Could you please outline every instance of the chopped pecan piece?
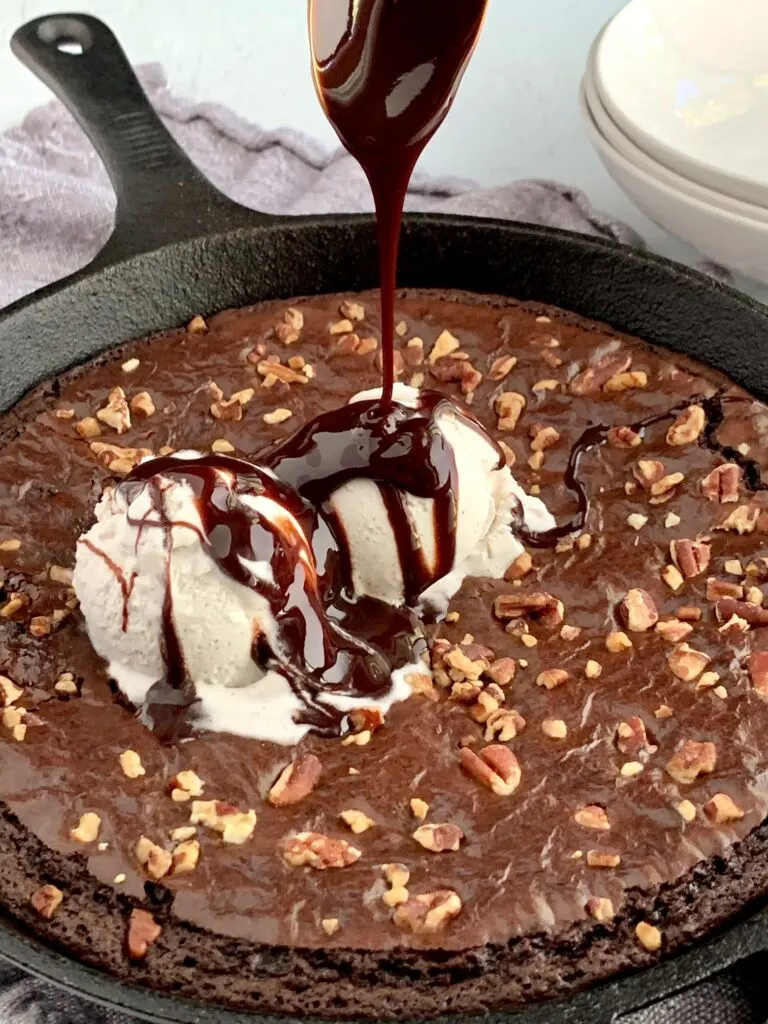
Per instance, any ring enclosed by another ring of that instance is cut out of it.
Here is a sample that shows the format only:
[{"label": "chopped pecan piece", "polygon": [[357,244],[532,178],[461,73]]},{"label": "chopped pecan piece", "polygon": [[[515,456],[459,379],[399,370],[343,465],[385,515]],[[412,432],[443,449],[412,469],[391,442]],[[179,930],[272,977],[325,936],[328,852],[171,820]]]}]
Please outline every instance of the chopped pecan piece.
[{"label": "chopped pecan piece", "polygon": [[199,841],[195,839],[190,839],[182,842],[173,849],[172,858],[171,874],[176,875],[193,872],[198,864],[201,850]]},{"label": "chopped pecan piece", "polygon": [[494,615],[502,621],[520,618],[527,616],[539,622],[547,628],[554,629],[562,624],[564,617],[564,607],[561,601],[553,595],[547,592],[526,593],[522,592],[514,592],[500,595],[494,600]]},{"label": "chopped pecan piece", "polygon": [[321,761],[313,754],[304,754],[283,769],[278,778],[269,791],[267,799],[270,804],[277,807],[289,806],[298,803],[309,795],[316,788],[321,772]]},{"label": "chopped pecan piece", "polygon": [[638,446],[642,443],[642,439],[641,435],[628,426],[617,426],[609,429],[607,436],[608,443],[615,447],[628,449]]},{"label": "chopped pecan piece", "polygon": [[726,463],[715,468],[701,480],[701,492],[708,500],[723,503],[736,502],[739,498],[741,475],[740,467],[734,463]]},{"label": "chopped pecan piece", "polygon": [[607,380],[603,386],[603,391],[610,393],[621,392],[634,389],[639,389],[647,387],[648,381],[647,372],[640,370],[636,370],[616,374]]},{"label": "chopped pecan piece", "polygon": [[413,816],[418,820],[423,821],[426,817],[429,810],[429,804],[425,801],[419,798],[411,798],[409,804]]},{"label": "chopped pecan piece", "polygon": [[666,641],[677,644],[684,640],[693,631],[693,627],[690,623],[682,621],[676,617],[671,619],[663,620],[657,623],[655,629]]},{"label": "chopped pecan piece", "polygon": [[751,654],[748,660],[748,666],[752,687],[759,696],[768,700],[768,651],[759,651]]},{"label": "chopped pecan piece", "polygon": [[717,793],[704,805],[703,810],[708,819],[715,824],[729,824],[745,818],[745,811],[728,795],[724,793]]},{"label": "chopped pecan piece", "polygon": [[153,842],[145,836],[141,836],[136,844],[135,852],[140,864],[144,867],[152,879],[158,880],[166,876],[172,868],[172,854]]},{"label": "chopped pecan piece", "polygon": [[607,353],[574,377],[570,384],[570,392],[577,395],[584,395],[596,393],[613,377],[628,370],[631,364],[631,356],[621,353]]},{"label": "chopped pecan piece", "polygon": [[676,472],[668,474],[652,484],[650,488],[651,496],[648,503],[656,505],[662,504],[671,499],[674,495],[676,487],[684,480],[684,474],[680,472]]},{"label": "chopped pecan piece", "polygon": [[286,839],[282,844],[282,854],[287,863],[295,867],[307,865],[318,870],[333,868],[342,868],[353,864],[362,856],[361,852],[343,839],[334,839],[321,833],[311,831],[299,833]]},{"label": "chopped pecan piece", "polygon": [[505,573],[504,579],[508,582],[513,582],[521,579],[531,571],[533,567],[533,563],[531,555],[527,551],[523,551],[508,568]]},{"label": "chopped pecan piece", "polygon": [[436,340],[428,357],[428,363],[433,366],[438,360],[447,356],[459,349],[460,345],[459,340],[448,331],[444,330],[440,334]]},{"label": "chopped pecan piece", "polygon": [[489,742],[495,740],[505,743],[517,736],[526,727],[526,720],[515,709],[500,709],[491,713],[486,720],[485,740]]},{"label": "chopped pecan piece", "polygon": [[639,588],[633,588],[627,593],[622,602],[622,612],[628,629],[632,632],[643,632],[654,626],[660,617],[653,597],[646,590]]},{"label": "chopped pecan piece", "polygon": [[722,598],[731,598],[737,600],[743,600],[744,596],[744,589],[743,585],[726,581],[718,580],[713,577],[709,577],[706,582],[706,599],[714,602]]},{"label": "chopped pecan piece", "polygon": [[541,454],[553,447],[560,439],[560,433],[552,427],[542,427],[533,434],[530,447],[533,452]]},{"label": "chopped pecan piece", "polygon": [[583,806],[576,811],[574,815],[574,819],[580,826],[596,830],[605,831],[610,830],[611,827],[606,810],[602,806],[595,804]]},{"label": "chopped pecan piece", "polygon": [[496,358],[491,365],[488,374],[490,380],[496,381],[501,380],[508,375],[518,362],[517,357],[509,355]]},{"label": "chopped pecan piece", "polygon": [[536,680],[536,684],[550,690],[565,684],[570,678],[570,673],[563,669],[554,668],[541,671],[537,676]]},{"label": "chopped pecan piece", "polygon": [[286,326],[297,332],[302,330],[304,325],[304,316],[302,310],[295,307],[290,307],[283,311],[283,321]]},{"label": "chopped pecan piece", "polygon": [[462,908],[462,901],[454,890],[438,890],[430,893],[418,895],[409,899],[395,910],[393,920],[399,926],[419,934],[433,934],[443,929],[449,921],[460,913]]},{"label": "chopped pecan piece", "polygon": [[466,746],[462,748],[459,755],[460,763],[467,773],[493,791],[497,796],[510,796],[517,788],[521,779],[521,770],[517,758],[509,748],[499,744],[492,744],[481,749],[479,755]]},{"label": "chopped pecan piece", "polygon": [[192,811],[190,817],[191,824],[201,824],[221,834],[224,842],[239,845],[243,844],[252,834],[257,822],[257,816],[253,810],[244,812],[233,806],[220,801],[197,801],[192,802]]},{"label": "chopped pecan piece", "polygon": [[602,672],[602,668],[601,664],[593,659],[589,659],[586,663],[585,668],[585,675],[587,679],[598,679]]},{"label": "chopped pecan piece", "polygon": [[690,800],[685,799],[676,804],[676,810],[686,823],[692,822],[696,817],[696,807]]},{"label": "chopped pecan piece", "polygon": [[619,866],[621,862],[620,854],[594,849],[587,851],[587,866],[601,868],[614,868]]},{"label": "chopped pecan piece", "polygon": [[203,794],[205,783],[193,770],[184,770],[179,772],[170,780],[171,796],[174,801],[178,803],[186,802],[194,797],[198,797]]},{"label": "chopped pecan piece", "polygon": [[371,828],[375,825],[375,821],[363,812],[355,809],[349,809],[341,812],[340,817],[354,834],[361,834]]},{"label": "chopped pecan piece", "polygon": [[517,665],[515,659],[510,657],[503,657],[493,661],[484,672],[485,675],[498,685],[503,687],[509,685],[515,677]]},{"label": "chopped pecan piece", "polygon": [[758,507],[747,505],[740,505],[734,509],[726,519],[714,527],[715,530],[724,531],[735,532],[740,535],[752,533],[756,528],[760,512]]},{"label": "chopped pecan piece", "polygon": [[631,649],[633,646],[631,639],[623,632],[619,631],[615,631],[606,636],[605,647],[611,653],[623,653]]},{"label": "chopped pecan piece", "polygon": [[635,928],[635,933],[639,941],[644,948],[650,952],[656,952],[662,947],[662,932],[656,927],[647,922],[643,921],[638,923]]},{"label": "chopped pecan piece", "polygon": [[120,754],[119,759],[120,766],[125,776],[130,779],[135,779],[145,775],[146,771],[143,765],[139,754],[135,751],[129,749]]},{"label": "chopped pecan piece", "polygon": [[100,816],[93,812],[85,812],[81,817],[77,826],[70,831],[70,837],[74,840],[80,843],[87,844],[97,840],[101,824],[101,820]]},{"label": "chopped pecan piece", "polygon": [[676,591],[680,589],[684,582],[683,576],[679,569],[671,564],[664,567],[661,574],[662,578],[666,584],[671,590]]},{"label": "chopped pecan piece", "polygon": [[768,625],[768,609],[746,601],[740,601],[729,597],[718,599],[716,606],[717,618],[722,622],[726,622],[735,616],[750,625],[759,626]]},{"label": "chopped pecan piece", "polygon": [[140,960],[145,958],[149,947],[155,944],[163,930],[149,912],[135,908],[131,913],[128,926],[126,944],[129,957],[134,960]]},{"label": "chopped pecan piece", "polygon": [[679,784],[692,784],[700,774],[708,774],[714,771],[716,763],[716,746],[710,742],[701,742],[693,740],[684,740],[674,755],[666,764],[665,768],[668,774]]},{"label": "chopped pecan piece", "polygon": [[93,441],[89,447],[100,463],[116,476],[127,476],[144,459],[152,456],[152,450],[143,448],[125,448],[103,442]]},{"label": "chopped pecan piece", "polygon": [[566,738],[568,732],[566,723],[560,719],[545,719],[542,723],[541,728],[544,735],[552,739],[562,739]]},{"label": "chopped pecan piece", "polygon": [[135,395],[130,402],[130,410],[136,415],[143,418],[149,418],[155,413],[156,409],[150,393],[146,391],[142,391]]},{"label": "chopped pecan piece", "polygon": [[496,400],[495,407],[498,418],[497,429],[504,431],[513,431],[526,404],[526,400],[524,396],[516,392],[509,391],[501,393]]},{"label": "chopped pecan piece", "polygon": [[630,716],[627,720],[619,723],[616,735],[616,745],[619,752],[635,757],[640,754],[647,754],[655,752],[657,747],[649,742],[645,725],[642,719],[637,716]]},{"label": "chopped pecan piece", "polygon": [[670,552],[673,562],[679,569],[685,579],[690,579],[704,572],[709,565],[711,557],[711,546],[706,543],[685,538],[670,541]]},{"label": "chopped pecan piece", "polygon": [[186,327],[188,333],[196,334],[205,333],[208,329],[206,321],[202,316],[198,314],[193,317]]},{"label": "chopped pecan piece", "polygon": [[699,405],[690,405],[680,413],[668,430],[666,436],[667,443],[672,446],[680,446],[692,443],[702,435],[706,425],[706,416],[703,408]]},{"label": "chopped pecan piece", "polygon": [[96,412],[96,418],[119,434],[125,433],[131,426],[131,418],[129,408],[124,390],[120,387],[115,387],[109,393],[106,406]]},{"label": "chopped pecan piece", "polygon": [[63,892],[55,886],[51,884],[44,885],[33,894],[30,900],[32,907],[46,920],[51,920],[55,912],[62,903],[64,896]]},{"label": "chopped pecan piece", "polygon": [[362,321],[365,317],[365,308],[363,304],[351,299],[345,299],[340,303],[339,311],[342,317],[352,321]]},{"label": "chopped pecan piece", "polygon": [[0,674],[0,696],[1,702],[0,706],[7,707],[11,705],[23,695],[23,689],[17,687],[9,677]]},{"label": "chopped pecan piece", "polygon": [[665,469],[664,465],[661,461],[644,459],[637,462],[633,468],[632,473],[636,480],[641,484],[644,489],[648,490],[665,476]]},{"label": "chopped pecan piece", "polygon": [[85,417],[75,425],[75,429],[79,436],[86,440],[90,440],[101,435],[102,431],[98,421],[95,417]]},{"label": "chopped pecan piece", "polygon": [[464,837],[463,831],[456,825],[452,823],[423,824],[413,832],[413,838],[426,849],[434,852],[457,851]]},{"label": "chopped pecan piece", "polygon": [[702,672],[711,659],[706,653],[695,650],[686,643],[680,643],[667,658],[670,669],[677,678],[687,682],[695,680]]},{"label": "chopped pecan piece", "polygon": [[597,921],[601,923],[607,923],[613,920],[615,915],[614,907],[612,902],[609,898],[603,897],[593,897],[588,900],[585,908],[588,914]]},{"label": "chopped pecan piece", "polygon": [[338,930],[340,926],[339,918],[326,918],[321,920],[321,926],[326,935],[333,936]]}]

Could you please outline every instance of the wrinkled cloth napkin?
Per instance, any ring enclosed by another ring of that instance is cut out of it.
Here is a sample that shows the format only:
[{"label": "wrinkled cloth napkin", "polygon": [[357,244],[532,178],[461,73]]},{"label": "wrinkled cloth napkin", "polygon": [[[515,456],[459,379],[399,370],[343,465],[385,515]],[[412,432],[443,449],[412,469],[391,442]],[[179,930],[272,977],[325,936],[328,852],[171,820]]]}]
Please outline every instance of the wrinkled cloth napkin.
[{"label": "wrinkled cloth napkin", "polygon": [[[102,164],[80,129],[60,104],[54,102],[29,114],[22,125],[0,136],[0,306],[85,265],[106,241],[113,222],[115,200]],[[152,64],[139,69],[139,75],[152,102],[179,143],[218,188],[240,203],[266,212],[294,214],[368,211],[373,207],[368,186],[356,163],[342,150],[330,152],[302,134],[287,129],[269,133],[215,104],[194,104],[169,92],[162,69]],[[529,180],[498,188],[481,189],[470,182],[454,179],[436,180],[416,175],[408,196],[408,209],[488,216],[550,225],[642,246],[642,240],[629,227],[598,212],[581,191],[554,182]],[[760,956],[657,1006],[623,1018],[623,1024],[761,1024],[768,1019],[768,996],[761,981],[768,966],[768,957]],[[133,1024],[132,1019],[60,992],[0,961],[0,1024]]]}]

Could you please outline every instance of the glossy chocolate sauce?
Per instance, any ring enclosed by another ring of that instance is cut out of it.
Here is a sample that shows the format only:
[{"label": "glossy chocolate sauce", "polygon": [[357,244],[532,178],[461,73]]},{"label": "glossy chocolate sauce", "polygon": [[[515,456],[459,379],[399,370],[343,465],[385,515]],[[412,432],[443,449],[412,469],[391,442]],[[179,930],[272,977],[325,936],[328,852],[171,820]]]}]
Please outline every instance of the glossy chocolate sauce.
[{"label": "glossy chocolate sauce", "polygon": [[391,401],[394,378],[394,298],[398,249],[404,200],[415,162],[449,111],[479,34],[488,0],[317,0],[310,0],[310,27],[314,76],[319,97],[329,119],[343,143],[365,172],[372,190],[375,204],[379,242],[384,402]]}]

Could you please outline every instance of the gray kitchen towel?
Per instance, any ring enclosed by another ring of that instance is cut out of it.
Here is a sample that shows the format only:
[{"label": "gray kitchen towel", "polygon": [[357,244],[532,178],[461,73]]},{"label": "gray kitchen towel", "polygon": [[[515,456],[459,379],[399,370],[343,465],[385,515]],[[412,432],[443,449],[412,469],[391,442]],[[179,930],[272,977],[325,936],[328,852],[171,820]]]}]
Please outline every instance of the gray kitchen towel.
[{"label": "gray kitchen towel", "polygon": [[[85,265],[109,236],[115,199],[99,159],[72,118],[56,102],[31,112],[22,125],[0,136],[0,306]],[[242,204],[268,212],[295,214],[370,210],[370,193],[360,170],[344,151],[330,152],[299,133],[287,130],[267,132],[215,104],[194,104],[171,94],[159,66],[139,68],[142,81],[154,104],[183,148],[219,188]],[[409,209],[490,216],[550,225],[639,245],[643,242],[630,228],[599,213],[580,191],[548,181],[521,181],[502,188],[481,189],[469,182],[450,179],[438,181],[417,176],[409,193]],[[768,962],[764,958],[697,986],[692,992],[625,1018],[623,1024],[762,1024],[768,1017],[768,999],[761,984]],[[61,993],[0,961],[0,1024],[131,1024],[128,1018]]]}]

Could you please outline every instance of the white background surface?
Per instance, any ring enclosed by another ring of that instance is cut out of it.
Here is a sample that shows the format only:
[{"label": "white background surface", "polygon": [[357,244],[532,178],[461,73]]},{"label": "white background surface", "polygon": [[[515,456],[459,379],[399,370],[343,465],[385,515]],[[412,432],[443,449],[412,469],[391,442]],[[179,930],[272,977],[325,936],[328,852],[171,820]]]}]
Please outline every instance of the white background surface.
[{"label": "white background surface", "polygon": [[[623,6],[625,0],[492,0],[482,38],[451,114],[421,160],[420,168],[428,173],[469,177],[485,185],[503,184],[522,177],[555,178],[585,190],[597,206],[631,223],[657,252],[693,263],[697,257],[691,248],[668,237],[631,206],[608,177],[583,134],[577,107],[577,90],[591,42],[605,22]],[[303,130],[334,146],[336,141],[320,110],[311,83],[306,32],[306,0],[86,0],[80,5],[74,0],[70,8],[100,16],[113,28],[133,63],[158,60],[165,66],[172,88],[193,98],[219,101],[268,128],[285,125]],[[32,17],[56,11],[56,0],[0,0],[0,130],[18,122],[28,110],[50,97],[48,92],[10,53],[7,43],[14,29]]]}]

